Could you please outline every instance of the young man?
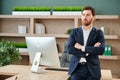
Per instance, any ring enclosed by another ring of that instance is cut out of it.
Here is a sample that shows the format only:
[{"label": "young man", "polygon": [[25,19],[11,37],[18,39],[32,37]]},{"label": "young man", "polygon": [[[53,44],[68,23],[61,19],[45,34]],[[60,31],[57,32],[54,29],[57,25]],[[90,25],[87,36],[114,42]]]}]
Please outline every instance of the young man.
[{"label": "young man", "polygon": [[82,26],[79,28],[77,28],[73,29],[70,35],[70,37],[68,41],[68,53],[73,55],[70,62],[70,66],[69,70],[70,80],[100,80],[101,76],[100,63],[98,56],[98,55],[102,55],[104,52],[105,45],[104,36],[103,32],[101,30],[97,30],[94,26],[93,28],[93,22],[95,19],[95,12],[94,8],[93,8],[89,6],[85,7],[84,8],[82,11],[82,18],[81,16]]}]

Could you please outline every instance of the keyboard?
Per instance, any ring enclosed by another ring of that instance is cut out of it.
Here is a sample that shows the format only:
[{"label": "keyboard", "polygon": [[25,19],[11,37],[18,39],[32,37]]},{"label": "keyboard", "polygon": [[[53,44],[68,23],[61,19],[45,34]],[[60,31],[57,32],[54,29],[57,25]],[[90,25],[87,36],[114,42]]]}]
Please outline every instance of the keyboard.
[{"label": "keyboard", "polygon": [[45,70],[49,70],[60,71],[68,71],[70,69],[66,68],[62,67],[63,68],[53,67],[48,67],[46,68],[45,69]]}]

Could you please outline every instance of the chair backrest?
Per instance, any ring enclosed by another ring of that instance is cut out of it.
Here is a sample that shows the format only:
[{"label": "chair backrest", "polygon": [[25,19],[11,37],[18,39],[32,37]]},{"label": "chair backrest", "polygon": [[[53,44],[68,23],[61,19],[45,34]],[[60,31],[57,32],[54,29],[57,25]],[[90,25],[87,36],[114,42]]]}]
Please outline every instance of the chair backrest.
[{"label": "chair backrest", "polygon": [[112,75],[111,70],[101,70],[101,74],[102,74],[101,80],[113,80],[112,77]]},{"label": "chair backrest", "polygon": [[64,52],[63,52],[60,60],[61,62],[61,67],[69,67],[70,61],[72,55],[71,55],[67,53],[67,48],[68,46],[67,41],[64,45]]}]

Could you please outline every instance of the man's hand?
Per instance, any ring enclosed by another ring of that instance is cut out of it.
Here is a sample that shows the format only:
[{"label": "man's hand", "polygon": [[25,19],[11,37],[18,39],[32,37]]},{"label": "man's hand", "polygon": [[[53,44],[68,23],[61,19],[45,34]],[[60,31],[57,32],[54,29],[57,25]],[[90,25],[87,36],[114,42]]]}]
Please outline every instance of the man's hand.
[{"label": "man's hand", "polygon": [[98,47],[102,44],[100,42],[96,42],[98,43],[95,43],[94,47]]},{"label": "man's hand", "polygon": [[81,50],[82,49],[82,45],[78,43],[75,43],[74,47]]}]

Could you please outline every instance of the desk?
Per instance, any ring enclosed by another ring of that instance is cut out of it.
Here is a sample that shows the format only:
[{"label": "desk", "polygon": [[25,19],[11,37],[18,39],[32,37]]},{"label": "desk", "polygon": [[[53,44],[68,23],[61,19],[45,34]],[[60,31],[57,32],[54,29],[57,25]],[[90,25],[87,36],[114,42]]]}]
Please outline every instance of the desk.
[{"label": "desk", "polygon": [[[68,76],[67,72],[68,73],[69,72],[61,71],[57,71],[45,70],[45,73],[40,74],[32,73],[30,70],[31,66],[16,65],[7,65],[9,66],[0,67],[0,75],[9,75],[13,76],[6,79],[7,80],[66,80]],[[102,70],[102,79],[100,80],[112,80],[112,76],[110,70]],[[44,70],[44,67],[41,68]]]},{"label": "desk", "polygon": [[[5,80],[15,80],[16,77],[18,78],[16,80],[63,80],[67,78],[68,76],[67,77],[67,72],[59,71],[53,71],[45,70],[45,72],[41,74],[32,73],[30,70],[31,66],[16,65],[7,65],[9,66],[0,67],[0,75],[16,75]],[[42,69],[44,69],[43,67]]]}]

